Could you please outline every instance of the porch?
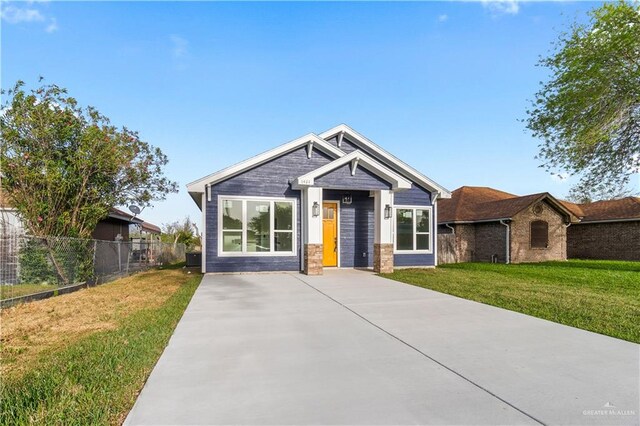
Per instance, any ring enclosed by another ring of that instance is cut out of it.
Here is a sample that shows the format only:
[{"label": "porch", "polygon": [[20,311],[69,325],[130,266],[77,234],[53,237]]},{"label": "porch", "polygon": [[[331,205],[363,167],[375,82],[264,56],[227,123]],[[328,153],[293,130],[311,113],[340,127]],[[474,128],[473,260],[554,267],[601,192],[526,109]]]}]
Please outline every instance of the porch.
[{"label": "porch", "polygon": [[309,275],[321,275],[324,268],[370,268],[379,273],[389,273],[393,271],[394,262],[392,209],[393,201],[393,194],[391,190],[360,190],[317,188],[308,188],[302,191],[302,203],[301,222],[302,228],[303,272]]}]

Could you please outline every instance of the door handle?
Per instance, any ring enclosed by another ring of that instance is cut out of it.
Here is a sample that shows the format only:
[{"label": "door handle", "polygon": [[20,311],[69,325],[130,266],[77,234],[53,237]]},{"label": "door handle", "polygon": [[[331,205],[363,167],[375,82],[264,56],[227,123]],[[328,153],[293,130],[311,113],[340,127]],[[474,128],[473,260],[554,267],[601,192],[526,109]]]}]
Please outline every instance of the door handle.
[{"label": "door handle", "polygon": [[337,252],[337,249],[338,241],[336,236],[334,239],[334,252]]}]

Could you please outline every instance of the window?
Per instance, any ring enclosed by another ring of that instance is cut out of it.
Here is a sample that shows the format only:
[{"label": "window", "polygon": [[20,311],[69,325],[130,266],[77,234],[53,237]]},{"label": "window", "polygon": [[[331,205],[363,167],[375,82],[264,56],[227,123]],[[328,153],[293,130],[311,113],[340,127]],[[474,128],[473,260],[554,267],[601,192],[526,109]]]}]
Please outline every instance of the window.
[{"label": "window", "polygon": [[395,250],[398,252],[431,252],[431,207],[403,207],[396,207],[396,216]]},{"label": "window", "polygon": [[267,199],[255,198],[219,197],[219,204],[220,208],[219,217],[220,230],[219,255],[294,255],[294,200],[288,199]]},{"label": "window", "polygon": [[545,221],[538,220],[536,221],[532,221],[530,225],[530,244],[531,248],[548,248],[548,223]]}]

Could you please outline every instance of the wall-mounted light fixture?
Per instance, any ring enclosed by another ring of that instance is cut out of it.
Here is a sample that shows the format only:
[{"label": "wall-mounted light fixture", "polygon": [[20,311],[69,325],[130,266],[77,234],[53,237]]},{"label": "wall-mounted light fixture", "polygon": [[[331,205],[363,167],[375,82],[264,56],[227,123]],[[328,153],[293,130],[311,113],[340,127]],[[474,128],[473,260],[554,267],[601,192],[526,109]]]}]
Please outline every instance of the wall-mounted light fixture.
[{"label": "wall-mounted light fixture", "polygon": [[384,211],[384,215],[385,219],[389,219],[391,218],[392,210],[391,206],[388,204],[386,204]]},{"label": "wall-mounted light fixture", "polygon": [[318,217],[320,214],[320,207],[318,202],[314,202],[312,208],[312,213],[313,217]]}]

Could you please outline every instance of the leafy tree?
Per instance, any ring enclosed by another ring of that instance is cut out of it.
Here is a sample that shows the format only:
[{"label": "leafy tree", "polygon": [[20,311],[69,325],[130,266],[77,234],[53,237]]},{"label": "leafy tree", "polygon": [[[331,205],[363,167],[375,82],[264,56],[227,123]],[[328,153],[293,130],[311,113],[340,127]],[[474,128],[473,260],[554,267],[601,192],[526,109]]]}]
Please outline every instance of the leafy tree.
[{"label": "leafy tree", "polygon": [[630,190],[613,190],[610,188],[603,188],[601,191],[600,188],[584,188],[579,186],[571,189],[567,195],[567,199],[572,202],[580,204],[594,202],[604,200],[611,200],[624,198],[634,195],[634,192]]},{"label": "leafy tree", "polygon": [[610,191],[617,192],[624,189],[633,174],[640,170],[640,4],[621,1],[617,3],[606,3],[601,7],[590,12],[590,20],[587,24],[575,23],[569,32],[561,35],[554,51],[549,57],[541,59],[540,65],[548,67],[552,75],[537,93],[528,114],[527,125],[535,137],[542,139],[538,156],[548,171],[564,170],[581,176],[578,192],[596,194]]},{"label": "leafy tree", "polygon": [[93,107],[81,107],[74,98],[68,96],[66,90],[55,85],[44,84],[37,89],[25,91],[23,82],[19,80],[11,90],[1,92],[9,98],[3,103],[0,124],[3,142],[0,151],[2,174],[1,186],[4,194],[18,211],[26,227],[33,235],[89,238],[98,222],[106,216],[112,206],[132,203],[144,206],[165,198],[168,193],[177,191],[177,184],[163,176],[163,168],[168,160],[161,150],[141,140],[137,133],[126,128],[117,128]]},{"label": "leafy tree", "polygon": [[[146,207],[155,201],[164,199],[167,193],[176,192],[177,184],[164,177],[163,171],[168,159],[160,150],[141,140],[136,132],[114,126],[93,107],[82,107],[61,87],[41,83],[41,87],[26,92],[23,81],[19,81],[9,90],[0,92],[5,96],[0,117],[0,129],[3,141],[0,147],[1,193],[17,211],[29,233],[35,236],[56,236],[88,238],[99,221],[107,216],[111,206],[133,203]],[[42,238],[47,247],[49,260],[54,267],[59,281],[67,283],[74,278],[68,272],[59,250],[51,245],[48,238]],[[85,264],[84,259],[78,259],[73,264]],[[84,255],[89,256],[89,250],[83,250]]]},{"label": "leafy tree", "polygon": [[162,239],[165,242],[174,244],[174,246],[179,243],[183,243],[189,248],[200,245],[200,238],[199,231],[195,223],[192,222],[189,217],[187,217],[181,222],[177,221],[165,224],[161,227],[163,228]]}]

